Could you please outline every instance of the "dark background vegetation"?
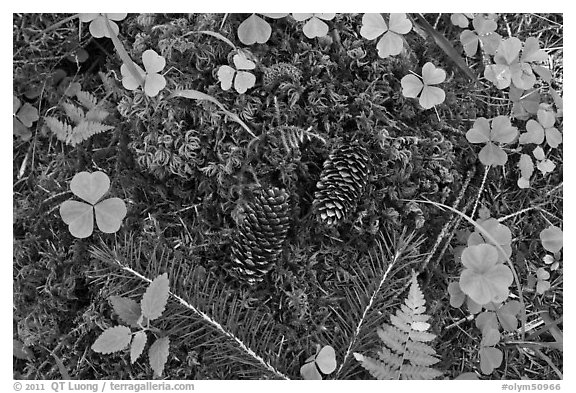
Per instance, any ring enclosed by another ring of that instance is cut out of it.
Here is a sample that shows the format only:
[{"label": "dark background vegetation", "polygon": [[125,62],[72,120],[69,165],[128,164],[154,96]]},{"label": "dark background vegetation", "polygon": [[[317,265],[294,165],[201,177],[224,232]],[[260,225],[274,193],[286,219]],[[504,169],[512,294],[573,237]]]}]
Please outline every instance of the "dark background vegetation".
[{"label": "dark background vegetation", "polygon": [[[34,353],[28,360],[14,358],[13,377],[36,379],[148,379],[153,374],[144,360],[131,365],[126,354],[99,355],[89,348],[103,329],[118,323],[106,298],[114,294],[139,298],[147,285],[90,252],[95,245],[106,255],[125,255],[130,265],[150,278],[169,270],[173,287],[208,309],[214,301],[216,315],[236,312],[238,320],[258,324],[257,313],[274,325],[269,337],[246,337],[258,333],[259,325],[233,327],[274,361],[285,375],[299,379],[299,368],[318,345],[334,345],[340,363],[348,325],[354,326],[358,306],[345,296],[360,279],[370,281],[370,261],[390,258],[398,241],[414,230],[405,259],[386,285],[378,307],[384,317],[400,304],[412,269],[419,271],[433,330],[438,337],[434,343],[447,379],[478,368],[479,333],[471,321],[445,329],[467,315],[449,305],[447,285],[459,276],[460,266],[453,254],[463,224],[442,235],[441,247],[434,247],[444,225],[455,217],[429,205],[406,201],[425,198],[452,205],[468,214],[476,198],[495,218],[509,215],[536,204],[541,208],[506,222],[514,236],[514,255],[520,277],[525,282],[543,253],[536,236],[547,224],[540,210],[562,220],[562,149],[552,158],[558,166],[553,174],[535,181],[529,190],[518,189],[512,163],[504,169],[491,169],[479,195],[484,169],[477,159],[478,149],[463,136],[477,118],[511,113],[504,94],[484,79],[472,85],[436,45],[413,32],[406,36],[407,48],[399,56],[379,60],[373,43],[359,37],[361,15],[340,15],[333,24],[341,43],[307,39],[294,21],[274,20],[271,40],[249,48],[259,61],[256,86],[245,94],[222,90],[215,76],[218,66],[228,64],[230,48],[218,39],[189,32],[199,30],[218,31],[239,44],[234,33],[246,15],[231,14],[220,30],[223,14],[176,14],[132,15],[120,23],[120,37],[133,59],[140,59],[143,51],[152,48],[167,59],[167,89],[192,88],[212,95],[237,114],[261,137],[254,139],[209,103],[180,99],[151,100],[122,88],[118,80],[120,63],[109,38],[92,39],[85,24],[79,34],[77,18],[45,33],[51,25],[68,16],[55,14],[13,14],[13,94],[38,108],[41,115],[57,112],[66,87],[73,81],[100,98],[108,94],[113,132],[100,134],[74,148],[63,144],[37,122],[30,142],[13,141],[14,336]],[[244,288],[228,274],[229,240],[235,228],[234,216],[257,183],[285,188],[290,195],[292,210],[291,227],[280,262],[265,282],[252,289]],[[270,378],[265,372],[243,360],[179,306],[171,303],[160,325],[171,337],[171,352],[164,376],[174,379]],[[353,218],[336,229],[325,228],[314,219],[311,207],[322,166],[332,147],[355,140],[361,141],[368,149],[372,166],[369,183]],[[74,239],[58,214],[59,205],[71,196],[68,185],[75,172],[102,170],[112,178],[111,195],[125,199],[129,212],[120,231],[114,235],[96,234],[85,240]],[[562,370],[562,351],[544,350],[547,359],[509,345],[503,364],[488,379],[558,379],[555,368]],[[415,100],[402,97],[400,78],[430,61],[447,71],[446,100],[434,110],[423,111]],[[562,47],[562,15],[506,14],[498,24],[503,36],[538,37],[544,48]],[[524,294],[531,313],[548,312],[554,317],[562,316],[562,270],[552,276],[553,287],[546,295]],[[286,126],[312,130],[327,140],[310,139],[287,155],[278,134]],[[269,87],[261,82],[266,69],[284,61],[302,72],[300,80],[287,78]],[[425,16],[458,48],[460,29],[450,23],[450,14]],[[166,135],[174,139],[189,131],[192,146],[185,156],[166,142]],[[553,51],[555,88],[562,91],[562,51]],[[81,47],[89,53],[88,60],[78,65],[66,57]],[[344,373],[350,378],[369,377],[351,361]],[[482,56],[467,61],[474,74],[483,74]],[[380,238],[392,248],[390,254],[374,252]],[[360,47],[367,55],[359,60],[350,53]],[[379,343],[366,337],[365,348],[374,349]],[[238,307],[227,309],[226,298],[233,298]],[[210,283],[222,291],[211,293],[204,283]]]}]

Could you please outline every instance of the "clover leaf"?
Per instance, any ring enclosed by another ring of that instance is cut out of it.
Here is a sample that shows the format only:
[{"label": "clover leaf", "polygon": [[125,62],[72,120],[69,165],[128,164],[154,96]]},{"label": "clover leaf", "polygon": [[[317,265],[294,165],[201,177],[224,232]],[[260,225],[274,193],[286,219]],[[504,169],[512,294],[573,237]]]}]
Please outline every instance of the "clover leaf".
[{"label": "clover leaf", "polygon": [[529,188],[530,184],[530,178],[534,171],[534,164],[531,158],[528,154],[522,154],[517,165],[521,172],[521,176],[518,180],[517,184],[518,184],[519,188]]},{"label": "clover leaf", "polygon": [[562,249],[563,245],[563,233],[561,229],[555,226],[551,225],[543,230],[541,232],[539,236],[543,246],[546,250],[553,253],[557,253]]},{"label": "clover leaf", "polygon": [[485,374],[491,374],[495,368],[499,367],[503,359],[503,354],[501,350],[494,347],[500,340],[501,336],[499,330],[492,328],[486,328],[482,333],[481,348],[479,352],[480,360],[480,365],[481,371]]},{"label": "clover leaf", "polygon": [[397,55],[403,50],[403,38],[400,36],[406,34],[412,29],[412,24],[405,13],[391,13],[389,17],[389,24],[388,26],[380,13],[367,13],[363,15],[360,33],[363,37],[369,40],[376,39],[382,35],[377,44],[377,48],[379,57],[384,58],[391,56]]},{"label": "clover leaf", "polygon": [[473,128],[466,133],[466,137],[470,143],[484,143],[486,144],[479,153],[479,159],[485,165],[504,165],[507,161],[507,155],[502,148],[493,142],[503,143],[503,144],[512,142],[516,137],[518,133],[518,128],[511,126],[510,118],[506,116],[498,116],[490,121],[485,118],[481,117],[475,120]]},{"label": "clover leaf", "polygon": [[508,289],[513,281],[513,275],[509,268],[503,264],[498,262],[498,253],[496,248],[489,244],[478,244],[480,245],[469,246],[463,251],[462,258],[462,262],[465,267],[461,274],[459,283],[463,292],[469,296],[472,300],[481,305],[491,302],[500,302],[508,297]]},{"label": "clover leaf", "polygon": [[551,172],[555,169],[556,165],[549,159],[545,158],[545,153],[541,146],[537,146],[533,151],[533,155],[536,159],[538,161],[536,165],[540,172],[544,175]]},{"label": "clover leaf", "polygon": [[484,76],[493,83],[499,89],[503,89],[508,87],[513,83],[516,87],[526,90],[531,89],[534,85],[536,80],[531,63],[545,61],[547,57],[546,53],[539,48],[538,40],[533,37],[528,38],[525,43],[521,58],[519,53],[522,48],[522,43],[517,37],[512,37],[501,41],[494,56],[494,60],[495,64],[490,65],[485,68]]},{"label": "clover leaf", "polygon": [[537,89],[524,90],[511,85],[509,92],[509,100],[513,103],[512,112],[512,117],[523,120],[527,120],[532,115],[536,115],[541,101],[541,97]]},{"label": "clover leaf", "polygon": [[88,203],[78,201],[70,199],[62,203],[60,210],[60,214],[64,222],[68,225],[70,233],[77,238],[85,238],[90,236],[93,232],[94,216],[95,215],[98,228],[105,233],[113,233],[118,231],[127,212],[125,203],[119,198],[110,198],[105,200],[101,200],[104,195],[108,192],[110,185],[110,181],[107,175],[102,172],[98,171],[93,173],[85,172],[77,173],[73,178],[70,184],[70,189],[74,194]]},{"label": "clover leaf", "polygon": [[106,37],[111,38],[107,28],[105,19],[106,17],[110,20],[110,24],[112,29],[117,36],[119,32],[119,26],[113,21],[120,21],[126,18],[127,13],[80,13],[79,16],[80,21],[85,23],[90,22],[89,29],[90,32],[93,37],[98,38]]},{"label": "clover leaf", "polygon": [[234,55],[233,60],[236,69],[233,68],[227,65],[223,65],[218,69],[217,76],[221,83],[222,90],[229,90],[234,80],[234,87],[237,92],[241,94],[245,93],[250,88],[254,86],[257,78],[251,73],[244,70],[253,70],[256,66],[252,60],[249,60],[244,52],[240,51]]},{"label": "clover leaf", "polygon": [[512,252],[511,245],[512,237],[510,229],[494,218],[488,218],[486,219],[478,219],[477,222],[496,242],[495,244],[487,239],[480,231],[476,230],[469,237],[467,242],[468,246],[488,243],[501,246],[505,253],[503,255],[498,249],[498,262],[504,262],[506,258],[510,256]]},{"label": "clover leaf", "polygon": [[537,117],[538,121],[531,119],[526,123],[526,133],[521,134],[519,140],[519,144],[539,144],[543,143],[545,138],[547,143],[553,148],[557,148],[562,141],[562,135],[558,129],[554,127],[555,119],[554,111],[541,108],[537,112]]},{"label": "clover leaf", "polygon": [[[163,75],[158,73],[166,66],[166,59],[150,48],[148,49],[142,53],[142,60],[145,70],[145,72],[138,64],[134,63],[135,68],[140,74],[144,81],[144,86],[143,86],[145,94],[151,97],[156,96],[166,85],[166,81]],[[122,64],[121,69],[122,79],[122,83],[125,88],[129,90],[134,90],[141,86],[139,82],[131,72],[126,64]]]},{"label": "clover leaf", "polygon": [[479,45],[481,45],[485,52],[491,55],[495,54],[501,40],[501,36],[495,32],[497,25],[495,21],[481,14],[477,14],[473,19],[474,31],[468,30],[461,31],[460,39],[467,57],[473,57],[476,53]]},{"label": "clover leaf", "polygon": [[550,273],[545,269],[541,267],[537,269],[536,274],[537,281],[536,288],[536,292],[539,294],[543,294],[549,289],[551,285],[549,281],[548,280],[550,277]]},{"label": "clover leaf", "polygon": [[293,18],[297,21],[307,21],[304,26],[303,29],[304,34],[309,38],[323,37],[327,35],[329,29],[328,25],[323,20],[331,20],[337,15],[334,13],[292,13]]},{"label": "clover leaf", "polygon": [[[237,31],[238,37],[243,44],[247,45],[251,45],[255,43],[263,43],[267,42],[271,35],[272,30],[270,24],[255,13],[254,13],[242,22],[239,26]],[[285,13],[267,13],[262,15],[276,19],[284,17],[289,14]]]},{"label": "clover leaf", "polygon": [[301,367],[300,372],[303,378],[307,380],[322,380],[322,377],[318,369],[324,374],[330,374],[336,369],[337,363],[336,365],[335,351],[332,346],[327,345],[321,349],[317,346],[316,354],[308,358],[305,364]]},{"label": "clover leaf", "polygon": [[38,110],[27,102],[23,106],[20,101],[17,97],[13,96],[13,135],[20,137],[22,141],[27,141],[31,138],[32,134],[29,128],[31,127],[33,123],[39,119]]},{"label": "clover leaf", "polygon": [[458,26],[462,28],[465,28],[469,26],[469,20],[474,18],[474,14],[472,13],[452,13],[450,19],[452,24],[456,26]]},{"label": "clover leaf", "polygon": [[408,98],[417,98],[419,95],[419,104],[425,109],[429,109],[444,102],[445,98],[445,92],[440,88],[431,85],[442,83],[446,77],[446,72],[442,69],[436,67],[431,62],[427,62],[422,69],[422,77],[409,74],[403,77],[401,81],[403,95]]}]

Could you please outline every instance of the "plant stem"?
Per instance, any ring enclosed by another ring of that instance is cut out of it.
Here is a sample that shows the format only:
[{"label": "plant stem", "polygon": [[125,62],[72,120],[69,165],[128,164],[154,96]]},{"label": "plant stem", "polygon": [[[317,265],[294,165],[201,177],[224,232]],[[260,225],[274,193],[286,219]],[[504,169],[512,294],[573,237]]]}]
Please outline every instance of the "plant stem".
[{"label": "plant stem", "polygon": [[134,63],[115,33],[112,28],[109,20],[106,14],[104,14],[104,19],[109,33],[115,48],[118,54],[132,75],[138,82],[144,89],[145,80],[135,66]]}]

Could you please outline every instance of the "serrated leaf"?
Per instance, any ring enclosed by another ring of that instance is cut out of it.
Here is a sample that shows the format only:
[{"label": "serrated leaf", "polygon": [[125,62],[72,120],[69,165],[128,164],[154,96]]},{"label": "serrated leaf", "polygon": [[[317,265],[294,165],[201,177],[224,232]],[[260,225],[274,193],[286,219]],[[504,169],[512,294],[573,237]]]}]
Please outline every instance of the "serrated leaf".
[{"label": "serrated leaf", "polygon": [[56,136],[60,141],[65,142],[67,138],[72,132],[72,126],[66,122],[62,122],[54,117],[47,116],[43,118],[45,123],[48,127]]},{"label": "serrated leaf", "polygon": [[322,373],[329,374],[333,372],[336,368],[336,362],[335,351],[332,346],[324,346],[317,355],[315,360],[316,364]]},{"label": "serrated leaf", "polygon": [[484,347],[479,350],[480,359],[480,363],[481,371],[485,374],[491,374],[495,368],[499,367],[502,361],[503,357],[503,353],[499,349],[492,347]]},{"label": "serrated leaf", "polygon": [[83,109],[74,105],[71,103],[67,102],[63,102],[62,105],[66,113],[66,114],[74,124],[79,124],[85,118],[85,114]]},{"label": "serrated leaf", "polygon": [[124,297],[116,296],[110,296],[109,299],[115,312],[119,317],[123,321],[129,325],[136,326],[137,322],[141,315],[140,304],[132,299]]},{"label": "serrated leaf", "polygon": [[552,253],[556,253],[560,251],[563,247],[563,233],[561,229],[552,225],[541,231],[540,236],[543,248]]},{"label": "serrated leaf", "polygon": [[150,366],[153,370],[156,377],[160,377],[162,374],[169,355],[169,337],[163,337],[159,338],[150,346],[148,355],[149,357],[149,362]]},{"label": "serrated leaf", "polygon": [[147,340],[147,336],[145,331],[139,331],[133,336],[130,351],[130,356],[132,365],[139,358],[143,351]]},{"label": "serrated leaf", "polygon": [[143,296],[141,303],[142,314],[150,320],[154,320],[161,316],[166,306],[169,294],[169,282],[167,272],[155,278],[150,284]]},{"label": "serrated leaf", "polygon": [[91,348],[96,352],[104,354],[107,354],[120,351],[126,348],[130,344],[131,338],[131,332],[129,328],[125,326],[116,326],[107,329],[100,335],[94,343]]},{"label": "serrated leaf", "polygon": [[83,91],[79,91],[75,94],[78,100],[82,105],[88,109],[92,109],[96,107],[98,103],[98,101],[96,97],[90,93],[88,92]]},{"label": "serrated leaf", "polygon": [[102,201],[94,205],[95,216],[97,225],[100,230],[105,233],[114,233],[118,231],[121,225],[123,220],[127,213],[127,209],[124,201],[119,198],[114,197]]}]

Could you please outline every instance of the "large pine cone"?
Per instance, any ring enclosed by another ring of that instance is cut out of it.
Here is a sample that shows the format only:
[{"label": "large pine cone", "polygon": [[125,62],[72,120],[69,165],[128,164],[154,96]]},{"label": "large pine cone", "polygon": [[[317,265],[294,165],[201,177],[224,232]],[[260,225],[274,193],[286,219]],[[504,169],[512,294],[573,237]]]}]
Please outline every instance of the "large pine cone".
[{"label": "large pine cone", "polygon": [[357,143],[339,147],[330,152],[329,158],[325,161],[317,188],[313,205],[319,221],[329,226],[337,225],[355,210],[357,203],[366,185],[369,171],[368,165],[369,161],[366,149]]},{"label": "large pine cone", "polygon": [[273,187],[268,189],[261,189],[256,191],[254,200],[247,204],[243,210],[244,219],[240,224],[233,238],[232,253],[233,273],[239,278],[251,284],[259,282],[273,267],[282,250],[289,226],[289,197],[286,191]]}]

